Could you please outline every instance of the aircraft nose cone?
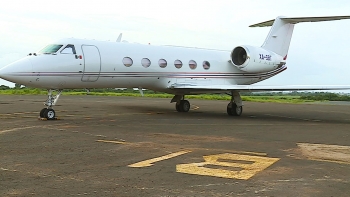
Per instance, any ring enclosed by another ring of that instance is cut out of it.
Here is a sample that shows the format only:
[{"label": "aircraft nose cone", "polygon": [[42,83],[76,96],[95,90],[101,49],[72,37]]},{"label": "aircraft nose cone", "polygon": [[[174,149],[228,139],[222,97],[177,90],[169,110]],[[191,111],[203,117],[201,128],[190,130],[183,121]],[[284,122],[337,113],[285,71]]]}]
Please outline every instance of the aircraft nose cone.
[{"label": "aircraft nose cone", "polygon": [[0,69],[0,78],[1,78],[14,83],[20,83],[24,84],[22,80],[26,78],[25,76],[29,76],[32,71],[32,66],[31,61],[27,58],[23,58],[4,67]]}]

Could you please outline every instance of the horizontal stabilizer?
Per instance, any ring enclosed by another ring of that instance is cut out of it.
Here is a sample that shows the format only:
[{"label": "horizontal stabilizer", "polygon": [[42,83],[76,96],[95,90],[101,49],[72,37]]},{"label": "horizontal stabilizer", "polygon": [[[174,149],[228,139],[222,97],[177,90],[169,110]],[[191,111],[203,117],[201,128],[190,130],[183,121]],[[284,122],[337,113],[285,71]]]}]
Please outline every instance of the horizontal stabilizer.
[{"label": "horizontal stabilizer", "polygon": [[[350,16],[328,16],[326,17],[278,17],[282,20],[292,24],[296,24],[302,22],[314,22],[329,21],[346,19],[350,19]],[[263,27],[272,26],[275,20],[274,18],[273,20],[271,20],[255,24],[248,26],[251,27]]]}]

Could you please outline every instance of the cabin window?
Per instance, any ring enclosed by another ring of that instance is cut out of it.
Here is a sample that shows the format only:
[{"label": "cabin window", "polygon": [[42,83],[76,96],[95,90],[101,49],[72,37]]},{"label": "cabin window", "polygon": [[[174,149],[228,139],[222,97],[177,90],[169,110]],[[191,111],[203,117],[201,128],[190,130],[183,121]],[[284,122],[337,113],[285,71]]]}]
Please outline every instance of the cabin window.
[{"label": "cabin window", "polygon": [[207,61],[203,61],[203,67],[206,71],[207,70],[210,68],[210,63]]},{"label": "cabin window", "polygon": [[75,48],[74,45],[70,44],[68,45],[63,49],[61,50],[61,54],[76,54]]},{"label": "cabin window", "polygon": [[150,66],[151,65],[151,61],[147,58],[143,58],[141,62],[142,66],[146,68]]},{"label": "cabin window", "polygon": [[124,57],[122,61],[123,63],[126,67],[130,67],[133,63],[133,60],[129,57]]},{"label": "cabin window", "polygon": [[180,60],[175,60],[174,64],[177,69],[178,67],[178,69],[182,67],[183,64],[182,63]]},{"label": "cabin window", "polygon": [[192,69],[196,69],[197,65],[197,64],[194,60],[190,60],[189,63],[189,67]]},{"label": "cabin window", "polygon": [[47,46],[46,47],[39,51],[39,53],[44,54],[50,54],[55,53],[64,45],[53,44],[51,44]]},{"label": "cabin window", "polygon": [[167,61],[164,59],[160,59],[158,63],[160,64],[158,65],[162,68],[165,68],[167,65]]}]

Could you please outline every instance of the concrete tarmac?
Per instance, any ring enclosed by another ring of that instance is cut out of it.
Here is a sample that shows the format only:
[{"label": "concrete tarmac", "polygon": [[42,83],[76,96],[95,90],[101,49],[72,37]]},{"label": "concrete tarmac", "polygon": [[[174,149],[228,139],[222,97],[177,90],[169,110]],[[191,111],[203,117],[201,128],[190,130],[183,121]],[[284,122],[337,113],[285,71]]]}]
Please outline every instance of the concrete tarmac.
[{"label": "concrete tarmac", "polygon": [[38,115],[47,96],[12,96],[0,95],[0,196],[250,196],[350,196],[350,105],[253,103],[245,102],[242,117],[231,117],[226,114],[227,101],[190,100],[192,109],[187,113],[176,112],[174,104],[169,103],[170,99],[86,96],[61,96],[55,109],[60,120],[52,121],[38,120]]}]

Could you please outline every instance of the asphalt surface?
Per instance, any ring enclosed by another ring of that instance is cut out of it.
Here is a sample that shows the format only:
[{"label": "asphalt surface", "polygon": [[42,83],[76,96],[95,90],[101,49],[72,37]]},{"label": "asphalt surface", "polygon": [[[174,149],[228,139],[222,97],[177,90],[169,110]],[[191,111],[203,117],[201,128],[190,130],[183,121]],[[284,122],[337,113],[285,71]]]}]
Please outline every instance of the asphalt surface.
[{"label": "asphalt surface", "polygon": [[226,113],[227,101],[213,101],[191,100],[191,110],[187,113],[176,113],[174,104],[169,103],[170,99],[82,96],[61,96],[55,109],[60,120],[52,121],[38,120],[38,115],[47,96],[12,96],[0,95],[0,196],[350,196],[350,105],[253,103],[245,102],[242,117],[229,117]]}]

